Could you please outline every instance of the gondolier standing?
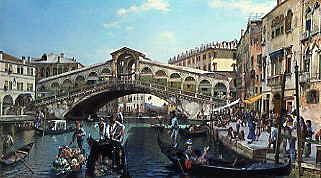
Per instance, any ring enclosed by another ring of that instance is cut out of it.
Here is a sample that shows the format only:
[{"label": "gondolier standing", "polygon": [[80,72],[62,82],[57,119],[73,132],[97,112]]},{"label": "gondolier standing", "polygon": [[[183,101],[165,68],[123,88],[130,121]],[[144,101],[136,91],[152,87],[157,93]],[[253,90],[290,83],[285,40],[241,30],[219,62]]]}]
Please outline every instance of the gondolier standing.
[{"label": "gondolier standing", "polygon": [[10,133],[6,135],[3,137],[3,151],[2,149],[3,155],[6,155],[11,149],[14,143],[13,139]]},{"label": "gondolier standing", "polygon": [[172,145],[175,147],[177,147],[177,138],[179,130],[178,120],[177,119],[175,111],[172,111],[171,114],[171,125],[170,127],[171,131],[171,135]]},{"label": "gondolier standing", "polygon": [[72,140],[70,144],[72,144],[76,138],[78,146],[83,152],[83,141],[86,134],[84,130],[81,126],[79,121],[76,121],[76,129],[73,135],[73,136]]}]

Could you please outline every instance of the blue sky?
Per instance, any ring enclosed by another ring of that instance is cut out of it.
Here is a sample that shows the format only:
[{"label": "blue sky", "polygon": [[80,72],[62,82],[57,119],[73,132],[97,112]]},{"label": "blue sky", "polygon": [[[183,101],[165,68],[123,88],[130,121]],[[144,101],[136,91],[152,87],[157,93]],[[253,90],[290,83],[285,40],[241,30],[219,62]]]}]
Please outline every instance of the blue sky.
[{"label": "blue sky", "polygon": [[276,0],[0,0],[0,49],[16,56],[26,56],[39,57],[44,53],[52,52],[57,53],[64,52],[66,56],[75,56],[82,63],[86,65],[104,61],[111,58],[109,53],[124,46],[136,49],[146,54],[150,59],[166,62],[171,57],[179,53],[208,42],[239,39],[241,27],[245,29],[248,17],[257,13],[267,13],[274,5]]}]

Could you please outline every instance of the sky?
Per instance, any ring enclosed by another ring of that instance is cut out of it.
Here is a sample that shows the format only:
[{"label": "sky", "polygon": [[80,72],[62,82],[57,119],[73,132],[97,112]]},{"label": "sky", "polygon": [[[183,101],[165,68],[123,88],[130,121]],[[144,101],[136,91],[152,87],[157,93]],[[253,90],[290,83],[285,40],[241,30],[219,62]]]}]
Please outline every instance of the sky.
[{"label": "sky", "polygon": [[99,63],[111,59],[110,53],[125,46],[143,52],[148,58],[162,62],[167,63],[169,58],[185,51],[213,41],[228,41],[239,39],[241,28],[245,28],[249,17],[257,14],[261,15],[270,11],[275,4],[276,0],[0,0],[0,50],[18,57],[24,56],[39,57],[44,53],[64,53],[68,57],[75,57],[84,65]]}]

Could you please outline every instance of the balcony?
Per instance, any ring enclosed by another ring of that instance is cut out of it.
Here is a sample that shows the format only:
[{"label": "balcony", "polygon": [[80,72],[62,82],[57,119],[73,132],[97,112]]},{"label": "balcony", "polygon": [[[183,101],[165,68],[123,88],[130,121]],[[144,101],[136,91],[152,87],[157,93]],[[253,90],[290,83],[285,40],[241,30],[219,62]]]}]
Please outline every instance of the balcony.
[{"label": "balcony", "polygon": [[282,75],[276,75],[272,76],[267,79],[268,85],[269,87],[273,87],[277,86],[281,87],[282,81]]},{"label": "balcony", "polygon": [[315,73],[311,74],[308,72],[302,72],[304,73],[300,73],[300,75],[299,79],[300,83],[307,83],[311,82],[320,81],[321,79],[321,73]]}]

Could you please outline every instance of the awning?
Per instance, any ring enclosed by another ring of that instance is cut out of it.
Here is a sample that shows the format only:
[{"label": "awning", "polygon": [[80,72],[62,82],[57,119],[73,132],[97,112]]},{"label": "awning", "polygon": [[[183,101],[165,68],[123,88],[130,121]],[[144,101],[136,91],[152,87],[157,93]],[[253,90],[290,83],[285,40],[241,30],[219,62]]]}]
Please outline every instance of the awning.
[{"label": "awning", "polygon": [[255,96],[251,98],[244,100],[243,102],[247,104],[251,104],[261,99],[262,98],[262,94]]},{"label": "awning", "polygon": [[282,49],[284,48],[280,49],[269,54],[270,55],[270,59],[272,60],[276,59],[280,57],[283,57],[284,55],[284,49]]},{"label": "awning", "polygon": [[217,111],[224,110],[222,109],[228,108],[237,104],[240,102],[240,99],[238,99],[224,106],[217,108],[213,109],[213,111]]}]

